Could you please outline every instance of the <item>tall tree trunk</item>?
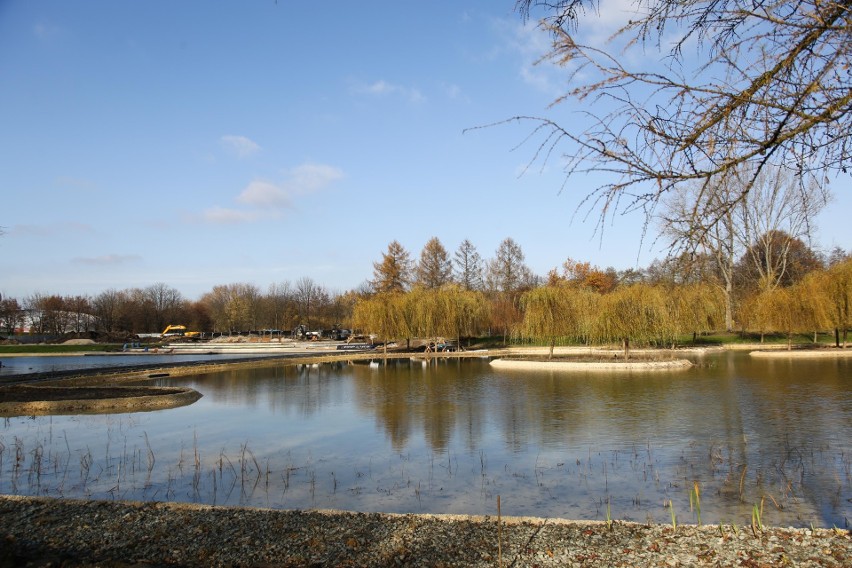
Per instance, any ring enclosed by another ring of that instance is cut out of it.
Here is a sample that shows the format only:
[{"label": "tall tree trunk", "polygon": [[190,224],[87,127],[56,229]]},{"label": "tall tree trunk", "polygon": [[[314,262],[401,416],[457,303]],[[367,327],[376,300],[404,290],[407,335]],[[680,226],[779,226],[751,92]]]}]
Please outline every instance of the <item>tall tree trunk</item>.
[{"label": "tall tree trunk", "polygon": [[623,345],[624,357],[625,359],[629,359],[630,346],[630,342],[629,337],[624,337],[623,340]]},{"label": "tall tree trunk", "polygon": [[725,314],[725,321],[726,331],[730,333],[733,329],[733,314],[732,303],[733,289],[732,284],[730,281],[726,283],[724,290]]}]

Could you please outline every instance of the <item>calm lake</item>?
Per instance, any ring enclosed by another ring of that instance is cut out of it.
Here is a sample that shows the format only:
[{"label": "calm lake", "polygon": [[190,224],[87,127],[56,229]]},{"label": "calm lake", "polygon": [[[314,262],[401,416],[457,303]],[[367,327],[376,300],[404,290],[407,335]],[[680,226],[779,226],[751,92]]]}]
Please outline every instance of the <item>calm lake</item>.
[{"label": "calm lake", "polygon": [[279,508],[308,508],[390,512],[496,514],[496,498],[501,495],[503,515],[623,520],[689,523],[750,525],[756,507],[764,524],[847,528],[852,514],[852,364],[847,360],[752,359],[746,353],[720,353],[693,358],[697,366],[687,371],[624,374],[560,372],[496,372],[485,359],[348,364],[284,365],[202,374],[152,384],[192,386],[205,396],[190,406],[158,412],[3,419],[0,431],[0,493],[86,498],[192,502]]}]

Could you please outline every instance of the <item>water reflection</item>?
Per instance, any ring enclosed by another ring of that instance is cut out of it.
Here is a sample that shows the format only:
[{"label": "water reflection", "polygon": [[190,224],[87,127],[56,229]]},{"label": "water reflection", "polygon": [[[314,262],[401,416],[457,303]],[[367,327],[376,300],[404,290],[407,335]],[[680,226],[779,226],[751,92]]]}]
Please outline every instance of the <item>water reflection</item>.
[{"label": "water reflection", "polygon": [[670,523],[672,507],[682,522],[697,522],[698,511],[690,509],[689,493],[697,480],[702,493],[702,522],[748,524],[753,504],[763,503],[765,522],[783,525],[847,526],[852,506],[852,370],[847,361],[753,360],[746,354],[721,354],[698,359],[695,369],[670,373],[623,375],[493,371],[486,360],[407,360],[358,364],[278,366],[211,373],[158,383],[189,385],[205,395],[192,407],[149,414],[6,420],[0,434],[0,491],[88,497],[191,501],[293,508],[334,508],[367,511],[494,514],[496,495],[501,495],[504,514],[603,519],[608,501],[613,518]]}]

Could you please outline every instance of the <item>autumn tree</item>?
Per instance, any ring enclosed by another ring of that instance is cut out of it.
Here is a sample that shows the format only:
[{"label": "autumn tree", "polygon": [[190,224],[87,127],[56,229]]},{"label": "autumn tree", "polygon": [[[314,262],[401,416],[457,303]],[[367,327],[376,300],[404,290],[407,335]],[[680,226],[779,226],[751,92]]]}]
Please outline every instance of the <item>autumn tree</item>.
[{"label": "autumn tree", "polygon": [[11,334],[15,333],[18,329],[22,327],[25,319],[23,310],[17,299],[13,298],[5,297],[0,300],[0,328],[4,333]]},{"label": "autumn tree", "polygon": [[473,244],[466,238],[459,246],[454,255],[454,278],[465,290],[481,290],[483,285],[483,260]]},{"label": "autumn tree", "polygon": [[526,17],[539,17],[554,41],[547,59],[566,70],[571,90],[556,99],[555,106],[572,100],[572,117],[585,112],[588,119],[565,124],[548,117],[515,117],[509,120],[530,120],[541,137],[534,159],[560,155],[568,178],[592,173],[602,180],[586,199],[601,208],[601,217],[626,209],[652,211],[662,195],[683,184],[698,183],[701,192],[715,192],[717,178],[732,170],[751,172],[738,192],[724,196],[715,212],[716,220],[751,191],[763,169],[775,165],[789,169],[804,183],[798,198],[807,199],[810,180],[827,178],[829,173],[846,171],[852,149],[848,135],[852,125],[852,54],[850,4],[844,0],[782,0],[772,3],[731,0],[723,2],[661,0],[633,1],[634,11],[626,13],[624,24],[604,45],[583,40],[585,13],[598,10],[593,0],[517,0],[517,9]]},{"label": "autumn tree", "polygon": [[452,281],[452,263],[446,250],[440,240],[436,237],[432,237],[426,244],[421,252],[420,259],[416,267],[416,280],[419,285],[427,289],[434,289],[446,285]]},{"label": "autumn tree", "polygon": [[535,283],[535,279],[531,271],[525,263],[525,256],[520,246],[511,238],[506,238],[500,244],[493,259],[488,261],[486,271],[486,280],[488,288],[495,291],[507,293],[514,293],[530,287]]},{"label": "autumn tree", "polygon": [[588,262],[577,261],[569,257],[563,263],[562,268],[561,279],[574,285],[591,289],[599,293],[606,293],[612,291],[618,283],[618,275],[614,268],[603,269]]},{"label": "autumn tree", "polygon": [[371,284],[374,292],[381,293],[403,292],[407,290],[412,280],[412,264],[409,253],[398,241],[394,240],[388,246],[387,252],[383,253],[381,261],[373,263],[374,275]]}]

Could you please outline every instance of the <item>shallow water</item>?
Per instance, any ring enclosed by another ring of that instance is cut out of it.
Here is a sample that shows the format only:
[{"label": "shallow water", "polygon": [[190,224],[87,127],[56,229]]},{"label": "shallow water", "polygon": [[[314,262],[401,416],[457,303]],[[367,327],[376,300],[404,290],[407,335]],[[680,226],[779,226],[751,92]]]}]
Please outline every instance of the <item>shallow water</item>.
[{"label": "shallow water", "polygon": [[485,359],[363,364],[280,365],[191,376],[155,383],[192,386],[205,396],[189,407],[155,412],[96,416],[18,418],[5,420],[0,433],[0,492],[92,498],[164,500],[285,508],[329,508],[364,511],[496,514],[496,497],[500,494],[503,515],[672,522],[672,511],[679,522],[750,524],[756,506],[763,523],[777,525],[847,527],[852,511],[852,367],[847,361],[754,360],[746,354],[725,353],[696,359],[698,365],[689,371],[622,374],[554,372],[495,372]]},{"label": "shallow water", "polygon": [[83,356],[77,355],[34,356],[0,356],[0,376],[8,376],[24,374],[74,370],[93,368],[120,367],[142,365],[167,365],[173,363],[179,363],[211,360],[216,361],[262,357],[262,354],[230,354],[226,355],[201,353],[202,354],[157,354],[152,352],[135,354],[107,354],[95,353]]}]

